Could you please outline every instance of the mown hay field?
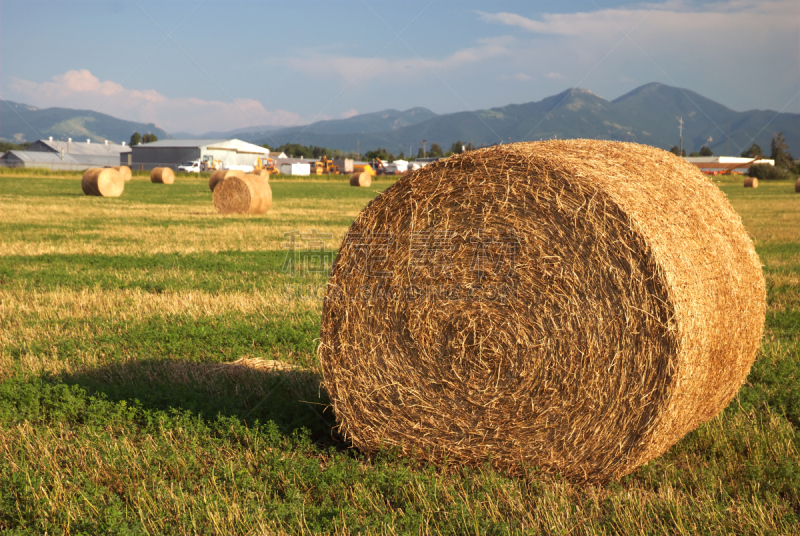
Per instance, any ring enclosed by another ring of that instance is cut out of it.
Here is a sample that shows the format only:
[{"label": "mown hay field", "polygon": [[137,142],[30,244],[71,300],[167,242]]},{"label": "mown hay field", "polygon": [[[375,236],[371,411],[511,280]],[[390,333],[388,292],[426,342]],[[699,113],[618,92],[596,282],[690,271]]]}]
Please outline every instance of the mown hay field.
[{"label": "mown hay field", "polygon": [[[360,210],[391,183],[380,179],[367,188],[351,188],[346,180],[271,180],[274,202],[268,215],[219,216],[213,208],[207,178],[178,177],[172,186],[152,184],[147,176],[134,175],[121,198],[84,197],[78,176],[20,176],[0,173],[0,531],[21,534],[65,533],[236,534],[314,533],[591,534],[800,533],[800,198],[790,183],[761,182],[755,191],[735,181],[720,184],[753,238],[764,267],[768,304],[764,341],[746,384],[725,412],[685,437],[661,457],[607,486],[580,486],[530,469],[524,478],[511,478],[486,466],[446,469],[405,459],[389,449],[368,460],[340,439],[321,379],[316,351],[320,336],[321,300],[329,265],[348,227]],[[261,368],[250,365],[252,359],[279,360],[299,367]]]}]

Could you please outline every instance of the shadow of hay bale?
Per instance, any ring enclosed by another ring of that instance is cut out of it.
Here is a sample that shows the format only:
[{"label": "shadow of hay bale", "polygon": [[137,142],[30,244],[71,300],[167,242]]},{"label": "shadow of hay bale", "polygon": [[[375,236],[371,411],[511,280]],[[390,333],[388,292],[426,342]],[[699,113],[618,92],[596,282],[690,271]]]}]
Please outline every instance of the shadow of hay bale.
[{"label": "shadow of hay bale", "polygon": [[92,394],[102,393],[110,400],[137,403],[146,409],[166,411],[173,410],[194,412],[210,421],[220,416],[237,417],[249,423],[273,421],[282,433],[289,434],[300,428],[308,429],[314,441],[331,442],[335,422],[326,392],[321,386],[321,375],[313,370],[303,369],[287,363],[257,359],[244,358],[232,363],[191,363],[169,360],[146,360],[117,363],[60,377],[66,383],[79,385]]}]

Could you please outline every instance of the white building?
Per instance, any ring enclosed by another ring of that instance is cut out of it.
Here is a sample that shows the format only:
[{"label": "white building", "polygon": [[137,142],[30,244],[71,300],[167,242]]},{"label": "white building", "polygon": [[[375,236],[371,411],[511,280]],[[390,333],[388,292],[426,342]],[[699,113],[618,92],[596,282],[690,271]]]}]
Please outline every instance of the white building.
[{"label": "white building", "polygon": [[310,176],[311,170],[310,163],[294,162],[296,163],[283,163],[279,165],[280,173],[284,175],[303,176]]},{"label": "white building", "polygon": [[222,169],[234,169],[255,166],[258,158],[270,157],[270,153],[268,149],[236,139],[224,140],[219,139],[215,140],[193,139],[195,140],[161,140],[131,147],[131,156],[128,162],[121,162],[135,170],[146,169],[151,169],[155,167],[170,167],[175,168],[185,162],[197,160],[207,162],[220,161]]},{"label": "white building", "polygon": [[698,167],[703,171],[708,172],[718,171],[729,172],[736,171],[744,173],[748,171],[750,166],[756,164],[765,164],[774,166],[774,160],[770,159],[763,159],[757,160],[753,158],[741,157],[713,156],[708,157],[683,157],[686,161]]},{"label": "white building", "polygon": [[385,165],[386,173],[391,174],[402,174],[408,171],[409,162],[405,160],[396,160]]}]

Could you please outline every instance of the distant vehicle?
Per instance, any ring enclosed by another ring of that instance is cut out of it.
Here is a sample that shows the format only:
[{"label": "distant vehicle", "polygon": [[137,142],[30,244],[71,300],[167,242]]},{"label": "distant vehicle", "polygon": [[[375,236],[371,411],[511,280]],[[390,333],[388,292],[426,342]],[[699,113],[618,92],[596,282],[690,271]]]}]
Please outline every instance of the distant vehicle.
[{"label": "distant vehicle", "polygon": [[200,173],[203,169],[202,170],[203,164],[198,160],[193,161],[188,161],[177,167],[178,171],[196,173]]}]

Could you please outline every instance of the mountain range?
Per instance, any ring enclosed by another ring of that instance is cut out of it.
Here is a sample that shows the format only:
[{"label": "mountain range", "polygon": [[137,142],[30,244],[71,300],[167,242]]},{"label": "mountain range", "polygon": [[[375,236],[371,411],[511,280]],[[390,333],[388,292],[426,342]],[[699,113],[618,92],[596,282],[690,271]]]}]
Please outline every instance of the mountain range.
[{"label": "mountain range", "polygon": [[154,124],[148,124],[124,120],[105,114],[91,111],[65,108],[49,108],[41,109],[29,105],[6,100],[0,100],[0,139],[17,143],[29,142],[50,137],[62,140],[69,138],[80,140],[91,139],[95,142],[102,142],[106,140],[117,143],[124,141],[127,143],[134,132],[156,134],[159,139],[169,138],[168,134]]},{"label": "mountain range", "polygon": [[[667,149],[679,143],[679,119],[683,120],[683,144],[687,153],[706,145],[716,154],[737,155],[755,141],[768,154],[773,135],[782,132],[793,154],[800,156],[800,114],[760,110],[738,112],[689,90],[652,82],[642,86],[610,102],[586,89],[574,88],[539,101],[488,109],[439,115],[420,107],[404,111],[392,110],[362,114],[345,119],[320,121],[299,127],[255,127],[196,135],[180,133],[174,137],[225,138],[232,137],[273,147],[288,143],[313,145],[346,151],[367,150],[383,147],[393,153],[415,149],[426,139],[428,148],[434,141],[446,149],[457,140],[478,146],[529,140],[583,138],[631,141]],[[77,120],[88,115],[86,111],[59,109],[36,110],[28,107],[27,113],[52,116],[60,121],[51,129],[43,118],[39,130],[53,132],[56,126],[63,131],[70,111]],[[111,139],[112,117],[94,113],[83,126],[87,134]],[[161,130],[152,125],[116,120],[120,123],[114,132],[127,133],[112,139],[128,139],[133,130],[154,132],[162,139]],[[9,114],[3,101],[0,138],[9,139],[16,133],[8,122]]]}]

